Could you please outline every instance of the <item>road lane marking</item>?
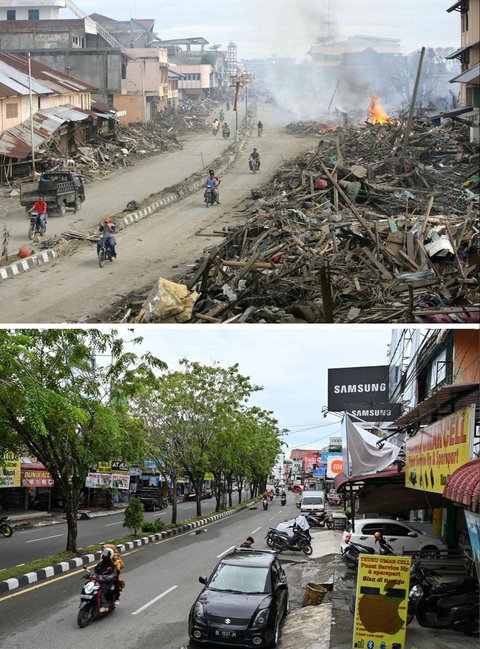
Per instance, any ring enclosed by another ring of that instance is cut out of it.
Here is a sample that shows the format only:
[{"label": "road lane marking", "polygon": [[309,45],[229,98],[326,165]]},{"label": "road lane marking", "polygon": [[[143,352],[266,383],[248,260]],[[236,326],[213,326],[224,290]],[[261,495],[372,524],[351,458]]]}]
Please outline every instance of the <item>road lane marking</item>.
[{"label": "road lane marking", "polygon": [[136,615],[140,613],[153,604],[174,590],[179,587],[176,584],[153,599],[149,602],[132,613],[132,615]]},{"label": "road lane marking", "polygon": [[236,546],[232,546],[217,556],[217,558],[221,558],[222,557],[228,553],[232,550],[235,549]]},{"label": "road lane marking", "polygon": [[118,521],[118,522],[107,524],[104,526],[111,526],[118,525],[122,524],[122,521]]},{"label": "road lane marking", "polygon": [[258,527],[249,534],[252,535],[261,529],[261,527]]},{"label": "road lane marking", "polygon": [[36,539],[25,541],[25,543],[31,543],[39,541],[41,541],[64,536],[64,534],[56,534],[58,535],[47,536],[49,537],[44,537]]}]

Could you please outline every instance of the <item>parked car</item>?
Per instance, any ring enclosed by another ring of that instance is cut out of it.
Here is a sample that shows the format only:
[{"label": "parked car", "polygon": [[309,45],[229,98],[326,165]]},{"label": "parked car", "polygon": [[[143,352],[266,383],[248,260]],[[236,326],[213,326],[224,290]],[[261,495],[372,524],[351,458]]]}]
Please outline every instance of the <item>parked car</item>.
[{"label": "parked car", "polygon": [[301,485],[293,485],[292,487],[292,491],[295,493],[301,494],[303,490],[303,486]]},{"label": "parked car", "polygon": [[400,555],[406,552],[417,552],[429,556],[436,556],[440,550],[445,550],[449,548],[440,537],[413,529],[407,522],[378,518],[380,519],[363,519],[355,521],[353,531],[350,524],[344,532],[341,545],[342,554],[350,541],[375,548],[374,532],[382,531],[384,537],[393,547],[396,553]]},{"label": "parked car", "polygon": [[279,639],[281,623],[288,611],[288,587],[285,573],[275,553],[268,551],[261,551],[239,548],[220,559],[209,579],[203,576],[198,579],[205,586],[191,608],[189,619],[189,637],[198,643],[229,644],[239,647],[275,647]]}]

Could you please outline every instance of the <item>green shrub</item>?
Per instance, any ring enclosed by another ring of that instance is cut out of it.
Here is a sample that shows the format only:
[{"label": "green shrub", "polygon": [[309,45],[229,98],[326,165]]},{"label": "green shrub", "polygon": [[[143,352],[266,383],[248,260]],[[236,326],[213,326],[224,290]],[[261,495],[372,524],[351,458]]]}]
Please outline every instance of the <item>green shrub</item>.
[{"label": "green shrub", "polygon": [[124,518],[123,526],[133,531],[135,535],[138,533],[138,530],[143,529],[144,519],[144,507],[139,498],[134,496],[130,500],[128,505],[125,511]]},{"label": "green shrub", "polygon": [[146,534],[153,534],[156,530],[155,526],[153,522],[144,522],[141,528],[141,531]]}]

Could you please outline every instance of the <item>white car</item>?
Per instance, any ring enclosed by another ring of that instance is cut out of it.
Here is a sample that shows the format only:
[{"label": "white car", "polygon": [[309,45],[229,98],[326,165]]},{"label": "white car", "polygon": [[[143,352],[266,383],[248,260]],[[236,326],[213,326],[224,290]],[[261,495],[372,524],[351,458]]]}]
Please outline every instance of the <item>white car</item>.
[{"label": "white car", "polygon": [[396,553],[401,554],[415,552],[429,553],[432,557],[441,550],[447,550],[448,546],[443,542],[441,538],[432,534],[427,534],[413,528],[406,522],[389,519],[377,519],[361,519],[355,521],[353,531],[349,525],[346,531],[344,531],[341,546],[342,554],[350,542],[354,542],[363,545],[376,548],[374,535],[376,531],[381,531],[384,537],[393,547]]}]

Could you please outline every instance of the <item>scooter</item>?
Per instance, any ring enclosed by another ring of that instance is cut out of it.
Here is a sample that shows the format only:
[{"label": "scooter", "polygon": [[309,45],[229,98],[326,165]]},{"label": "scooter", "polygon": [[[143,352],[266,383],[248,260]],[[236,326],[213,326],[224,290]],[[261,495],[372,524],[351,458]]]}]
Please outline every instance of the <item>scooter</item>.
[{"label": "scooter", "polygon": [[428,594],[422,584],[416,584],[410,591],[409,599],[415,606],[415,616],[419,625],[424,627],[449,629],[469,635],[479,635],[479,592],[466,592],[442,597],[436,601],[435,609],[430,611],[431,605]]},{"label": "scooter", "polygon": [[102,577],[93,573],[86,569],[86,573],[82,575],[82,578],[87,580],[82,589],[80,600],[80,606],[77,617],[77,623],[80,628],[85,628],[92,621],[105,616],[115,610],[115,587],[112,581],[106,595],[108,611],[100,612],[100,597],[101,581]]},{"label": "scooter", "polygon": [[[470,635],[478,634],[479,624],[478,612],[479,590],[479,582],[474,576],[452,582],[437,583],[428,578],[420,563],[413,562],[411,571],[409,601],[407,625],[416,615],[418,623],[422,626],[437,628],[449,628],[460,631]],[[475,607],[475,611],[469,609]]]},{"label": "scooter", "polygon": [[46,232],[46,214],[44,215],[45,221],[43,224],[40,218],[40,213],[34,210],[29,213],[29,223],[28,236],[31,241],[37,234],[43,236]]},{"label": "scooter", "polygon": [[6,522],[9,520],[8,516],[1,516],[0,519],[0,534],[1,534],[6,538],[7,538],[11,537],[13,533],[13,528]]},{"label": "scooter", "polygon": [[228,139],[230,136],[230,130],[227,126],[227,128],[223,127],[225,128],[222,128],[222,135],[224,139]]},{"label": "scooter", "polygon": [[253,174],[256,174],[258,170],[259,166],[259,163],[257,159],[255,158],[253,158],[249,160],[249,167]]},{"label": "scooter", "polygon": [[207,208],[211,205],[215,205],[216,201],[216,195],[215,191],[213,187],[207,187],[205,191],[204,197],[204,201],[206,204]]},{"label": "scooter", "polygon": [[306,517],[308,522],[311,527],[325,527],[330,530],[333,529],[333,522],[329,512],[323,512],[319,514],[308,514]]},{"label": "scooter", "polygon": [[288,536],[287,532],[280,532],[277,530],[269,530],[273,533],[271,537],[271,548],[277,552],[287,551],[298,552],[302,551],[307,556],[311,555],[313,551],[311,544],[311,538],[308,530],[303,530],[297,526],[293,526],[293,536]]},{"label": "scooter", "polygon": [[281,495],[281,505],[284,506],[285,506],[286,502],[287,499],[286,494],[282,494],[284,495]]},{"label": "scooter", "polygon": [[268,498],[264,497],[266,498],[263,498],[262,503],[263,509],[266,510],[268,509]]},{"label": "scooter", "polygon": [[[358,566],[360,554],[375,554],[375,548],[357,543],[350,542],[347,547],[343,552],[343,558],[348,568],[357,568]],[[395,555],[395,550],[383,537],[379,541],[379,555]]]}]

